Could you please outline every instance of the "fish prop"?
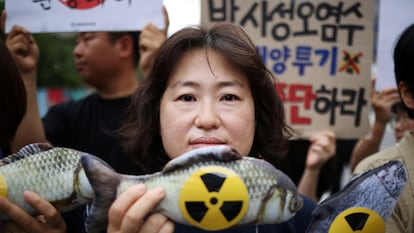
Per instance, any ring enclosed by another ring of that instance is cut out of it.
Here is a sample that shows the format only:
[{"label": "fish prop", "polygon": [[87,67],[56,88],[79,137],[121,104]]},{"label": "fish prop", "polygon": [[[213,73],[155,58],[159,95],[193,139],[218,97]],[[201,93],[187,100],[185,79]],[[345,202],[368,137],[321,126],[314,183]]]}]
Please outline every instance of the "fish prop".
[{"label": "fish prop", "polygon": [[[90,202],[94,196],[94,193],[85,174],[80,162],[81,155],[85,153],[76,150],[58,147],[53,147],[45,143],[37,143],[24,146],[21,150],[0,160],[0,196],[5,197],[20,207],[28,213],[34,215],[38,212],[23,200],[23,193],[28,190],[33,191],[56,207],[58,211],[63,212],[71,210]],[[0,212],[0,219],[4,220],[8,217]]]},{"label": "fish prop", "polygon": [[86,223],[87,233],[98,233],[107,226],[108,210],[115,199],[128,188],[135,184],[142,183],[149,189],[157,187],[164,187],[166,194],[164,198],[153,211],[162,213],[177,223],[195,226],[202,229],[213,231],[248,224],[280,223],[289,219],[302,207],[303,201],[298,193],[295,185],[286,175],[264,160],[243,156],[231,148],[225,145],[199,148],[186,153],[168,162],[161,172],[140,176],[123,175],[115,172],[98,158],[86,155],[81,158],[82,163],[96,196],[91,205]]},{"label": "fish prop", "polygon": [[306,233],[334,233],[339,232],[343,233],[348,232],[377,232],[375,233],[385,232],[385,220],[389,218],[407,182],[408,177],[405,165],[399,161],[390,161],[390,162],[365,172],[355,177],[337,193],[322,201],[312,213],[312,219],[307,229]]}]

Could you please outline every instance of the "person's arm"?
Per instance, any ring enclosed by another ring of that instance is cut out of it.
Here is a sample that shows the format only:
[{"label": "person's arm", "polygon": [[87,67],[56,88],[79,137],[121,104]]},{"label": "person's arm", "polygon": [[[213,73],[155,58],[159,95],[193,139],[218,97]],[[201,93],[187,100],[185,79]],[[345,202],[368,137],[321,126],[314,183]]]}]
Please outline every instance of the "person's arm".
[{"label": "person's arm", "polygon": [[0,232],[5,233],[66,233],[66,225],[63,219],[57,210],[50,203],[43,199],[38,195],[32,192],[28,191],[24,193],[24,197],[25,201],[38,211],[42,215],[36,216],[32,216],[28,214],[23,210],[19,207],[11,202],[7,198],[0,197],[0,212],[8,216],[11,221],[0,221]]},{"label": "person's arm", "polygon": [[165,195],[165,191],[161,188],[157,188],[150,190],[146,190],[146,187],[142,183],[131,187],[120,195],[114,202],[109,210],[108,217],[108,226],[107,233],[138,232],[162,232],[164,233],[173,232],[174,228],[174,224],[165,216],[159,213],[150,214],[151,212],[162,199]]},{"label": "person's arm", "polygon": [[325,130],[320,132],[319,132],[309,138],[311,145],[308,151],[306,159],[306,164],[304,172],[298,185],[298,191],[303,195],[308,197],[317,203],[318,200],[317,193],[317,189],[319,177],[320,172],[324,164],[331,158],[335,155],[336,147],[336,138],[335,133],[329,130]]},{"label": "person's arm", "polygon": [[147,24],[145,28],[141,32],[139,41],[140,57],[140,67],[141,67],[144,79],[147,78],[151,70],[156,55],[159,49],[166,39],[169,26],[169,17],[166,9],[164,6],[163,10],[164,20],[164,24],[165,24],[163,29],[159,29],[151,23]]},{"label": "person's arm", "polygon": [[[40,116],[38,107],[37,96],[37,78],[36,80],[37,65],[39,54],[39,49],[31,33],[22,27],[14,25],[6,39],[6,44],[16,63],[26,88],[27,96],[27,106],[26,113],[16,132],[16,134],[11,146],[12,152],[17,152],[22,146],[36,142],[45,142],[46,138]],[[1,20],[3,25],[4,25],[6,14],[3,10]]]},{"label": "person's arm", "polygon": [[364,138],[359,139],[354,148],[352,153],[351,158],[350,164],[351,170],[355,169],[356,165],[362,160],[366,157],[379,151],[380,145],[385,132],[386,126],[387,125],[380,122],[375,121],[371,129],[370,134],[370,135]]},{"label": "person's arm", "polygon": [[370,134],[368,137],[363,138],[358,141],[353,150],[351,157],[351,170],[353,170],[358,163],[366,157],[379,151],[382,140],[385,133],[386,127],[392,116],[391,107],[394,104],[400,101],[398,90],[395,88],[386,89],[380,92],[375,92],[375,78],[371,83],[371,103],[375,114],[375,118],[373,126],[371,127]]}]

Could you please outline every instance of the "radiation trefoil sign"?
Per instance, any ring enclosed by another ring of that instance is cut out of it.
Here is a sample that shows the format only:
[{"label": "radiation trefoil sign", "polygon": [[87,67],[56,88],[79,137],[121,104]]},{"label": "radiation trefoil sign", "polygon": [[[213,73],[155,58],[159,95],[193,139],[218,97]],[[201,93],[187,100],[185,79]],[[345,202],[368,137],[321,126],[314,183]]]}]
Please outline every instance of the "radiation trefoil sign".
[{"label": "radiation trefoil sign", "polygon": [[244,217],[248,209],[249,194],[246,186],[242,180],[233,170],[217,166],[208,166],[194,172],[186,181],[180,193],[180,197],[179,204],[181,212],[187,222],[202,229],[209,230],[222,230],[235,225]]},{"label": "radiation trefoil sign", "polygon": [[346,210],[340,213],[333,221],[328,233],[351,233],[355,232],[364,233],[385,233],[385,225],[384,221],[381,216],[374,211],[370,209],[362,207],[354,207]]}]

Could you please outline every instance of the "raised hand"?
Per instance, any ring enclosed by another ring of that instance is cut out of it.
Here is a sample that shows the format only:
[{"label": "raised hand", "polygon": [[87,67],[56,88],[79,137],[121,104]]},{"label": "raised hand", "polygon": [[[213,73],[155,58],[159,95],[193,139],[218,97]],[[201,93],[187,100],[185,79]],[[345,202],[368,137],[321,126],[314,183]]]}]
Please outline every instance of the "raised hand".
[{"label": "raised hand", "polygon": [[169,25],[169,17],[166,9],[164,6],[163,10],[164,20],[164,28],[162,29],[157,28],[156,26],[150,23],[146,25],[146,26],[142,31],[140,35],[139,45],[140,53],[140,66],[143,72],[144,78],[147,78],[151,69],[152,65],[153,65],[155,56],[159,49],[166,39]]}]

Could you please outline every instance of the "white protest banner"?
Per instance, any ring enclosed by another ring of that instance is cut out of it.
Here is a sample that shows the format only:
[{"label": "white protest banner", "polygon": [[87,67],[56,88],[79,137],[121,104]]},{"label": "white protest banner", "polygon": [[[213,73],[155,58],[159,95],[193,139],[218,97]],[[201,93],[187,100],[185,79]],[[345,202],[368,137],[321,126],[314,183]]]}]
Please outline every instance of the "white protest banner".
[{"label": "white protest banner", "polygon": [[414,18],[412,14],[414,7],[414,1],[410,0],[381,0],[379,4],[378,36],[377,45],[377,66],[375,77],[376,75],[376,89],[381,90],[397,86],[394,73],[393,50],[399,36],[404,30],[407,27],[414,22]]},{"label": "white protest banner", "polygon": [[97,31],[128,31],[141,30],[146,24],[150,22],[160,28],[164,28],[164,21],[162,12],[163,0],[153,0],[149,1],[145,0],[6,0],[5,7],[7,13],[6,28],[6,32],[10,31],[12,26],[16,24],[24,27],[33,33],[66,32]]},{"label": "white protest banner", "polygon": [[231,22],[243,27],[255,43],[257,51],[266,65],[274,74],[278,81],[275,86],[285,104],[288,123],[305,137],[323,129],[333,129],[339,139],[355,139],[364,135],[369,131],[370,83],[373,50],[374,18],[374,0],[359,1],[355,0],[342,1],[336,0],[249,0],[203,0],[201,11],[201,24],[208,25],[219,22]]}]

